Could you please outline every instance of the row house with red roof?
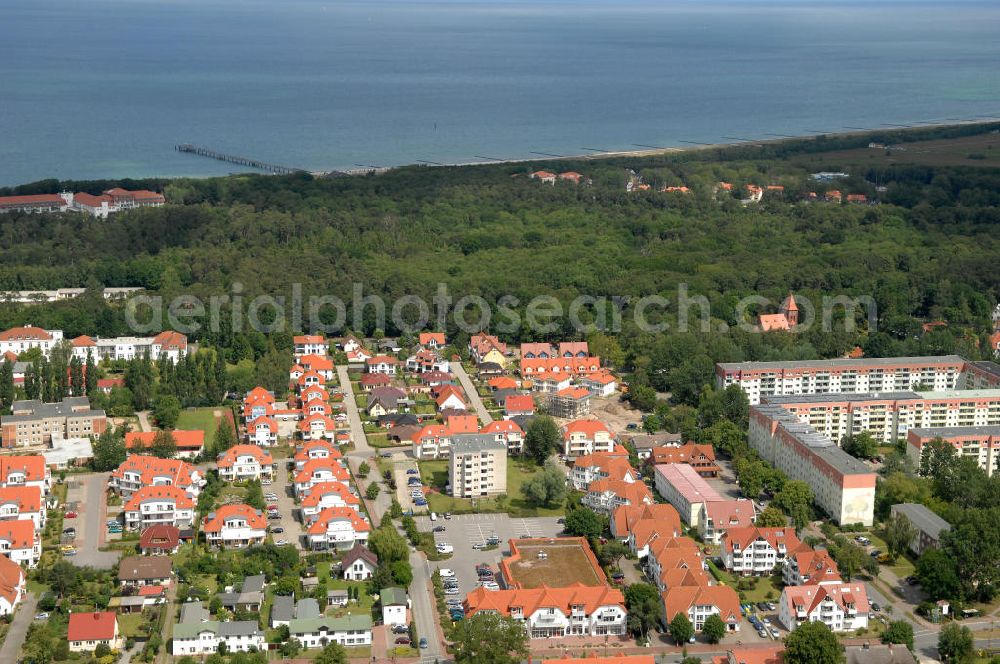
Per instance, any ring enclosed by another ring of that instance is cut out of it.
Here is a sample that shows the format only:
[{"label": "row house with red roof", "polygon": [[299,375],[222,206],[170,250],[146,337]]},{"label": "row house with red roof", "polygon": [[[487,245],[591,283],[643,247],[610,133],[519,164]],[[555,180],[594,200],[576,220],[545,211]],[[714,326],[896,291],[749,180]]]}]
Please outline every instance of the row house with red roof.
[{"label": "row house with red roof", "polygon": [[47,330],[34,326],[26,326],[13,328],[0,332],[0,356],[8,352],[18,355],[29,350],[37,348],[41,350],[44,355],[48,356],[54,347],[63,340],[63,332],[59,330]]},{"label": "row house with red roof", "polygon": [[263,512],[245,504],[228,504],[220,507],[206,516],[203,520],[201,530],[205,535],[206,541],[209,546],[221,548],[242,548],[263,543],[267,535],[267,520]]},{"label": "row house with red roof", "polygon": [[761,527],[730,527],[721,539],[721,559],[723,566],[733,574],[739,576],[761,576],[773,574],[777,570],[781,572],[792,554],[800,550],[812,550],[798,539],[793,528]]},{"label": "row house with red roof", "polygon": [[604,424],[597,420],[573,420],[562,427],[563,446],[563,454],[569,457],[577,457],[590,454],[604,452],[614,452],[615,442],[614,436]]},{"label": "row house with red roof", "polygon": [[162,524],[174,526],[181,529],[191,527],[194,521],[195,500],[181,488],[173,485],[157,485],[153,486],[145,486],[134,492],[126,502],[123,509],[126,529],[142,531],[149,527]]},{"label": "row house with red roof", "polygon": [[421,347],[425,349],[436,350],[444,348],[447,344],[445,332],[423,332],[418,334],[418,342]]},{"label": "row house with red roof", "polygon": [[783,580],[786,585],[813,585],[829,583],[838,583],[842,581],[837,564],[826,550],[815,550],[807,547],[803,547],[786,556],[786,561],[783,571]]},{"label": "row house with red roof", "polygon": [[218,455],[217,460],[217,467],[220,478],[225,481],[245,481],[256,480],[268,483],[273,479],[276,465],[271,454],[257,445],[247,444],[238,444]]},{"label": "row house with red roof", "polygon": [[295,495],[298,499],[308,494],[313,487],[321,483],[334,481],[345,482],[349,481],[349,474],[339,461],[329,458],[314,458],[307,461],[297,470],[293,479],[293,486]]},{"label": "row house with red roof", "polygon": [[29,568],[36,568],[42,553],[42,542],[40,532],[36,530],[32,521],[28,519],[21,520],[0,521],[0,554],[21,566]]},{"label": "row house with red roof", "polygon": [[435,351],[426,349],[422,349],[413,355],[407,358],[405,362],[405,369],[410,372],[419,373],[441,372],[446,373],[450,373],[450,365],[448,361],[444,359]]},{"label": "row house with red roof", "polygon": [[548,373],[533,374],[530,379],[525,379],[524,383],[531,385],[532,391],[544,394],[554,394],[572,387],[572,376],[566,374]]},{"label": "row house with red roof", "polygon": [[335,369],[332,359],[324,355],[309,354],[297,358],[297,362],[291,367],[289,376],[291,381],[297,381],[303,374],[311,372],[320,374],[326,382],[334,381]]},{"label": "row house with red roof", "polygon": [[615,452],[599,452],[591,454],[586,454],[575,459],[570,479],[575,489],[579,491],[585,491],[594,482],[601,479],[610,479],[630,483],[641,482],[641,473],[631,466],[627,457]]},{"label": "row house with red roof", "polygon": [[654,501],[652,493],[644,482],[631,482],[614,479],[598,479],[588,486],[585,494],[581,499],[582,504],[597,512],[610,514],[620,506],[631,505],[652,504]]},{"label": "row house with red roof", "polygon": [[[666,529],[664,533],[668,536],[677,536],[682,532],[677,512],[672,506],[664,504],[624,506],[618,508],[612,513],[609,525],[610,532],[613,537],[623,543],[629,543],[631,532],[643,522],[663,523]],[[631,547],[633,551],[637,551],[637,547]],[[643,542],[642,547],[649,543]],[[638,557],[645,557],[644,553]]]},{"label": "row house with red roof", "polygon": [[706,501],[701,504],[699,509],[698,526],[699,534],[704,541],[713,544],[718,544],[726,532],[732,528],[749,527],[753,525],[756,517],[756,512],[753,502],[747,499],[741,498],[739,499],[725,499],[713,501]]},{"label": "row house with red roof", "polygon": [[298,335],[293,337],[293,343],[294,355],[298,358],[309,355],[316,356],[327,356],[328,342],[322,335]]},{"label": "row house with red roof", "polygon": [[[176,446],[175,458],[188,459],[198,458],[204,450],[205,431],[199,430],[170,430],[169,432]],[[142,452],[150,449],[153,445],[155,438],[161,432],[136,432],[130,431],[125,434],[125,444],[127,449],[136,452]]]},{"label": "row house with red roof", "polygon": [[333,507],[345,507],[360,512],[361,508],[360,498],[354,493],[346,482],[340,481],[329,481],[318,483],[312,486],[301,500],[300,504],[304,522],[308,524],[315,520],[323,510]]},{"label": "row house with red roof", "polygon": [[366,373],[380,373],[392,376],[396,375],[399,362],[397,358],[389,355],[376,355],[365,360]]},{"label": "row house with red roof", "polygon": [[343,456],[340,450],[332,443],[326,440],[317,440],[313,441],[307,441],[297,447],[293,458],[296,470],[301,470],[308,461],[315,459],[335,460],[340,463]]},{"label": "row house with red roof", "polygon": [[4,556],[0,556],[0,616],[12,615],[19,604],[27,596],[26,581],[26,576],[22,567]]},{"label": "row house with red roof", "polygon": [[0,456],[0,487],[38,487],[47,496],[51,488],[51,472],[45,462],[45,458],[41,455],[11,455],[9,456]]},{"label": "row house with red roof", "polygon": [[496,440],[505,444],[507,448],[508,455],[519,455],[523,453],[524,447],[525,432],[517,423],[512,420],[496,420],[487,424],[480,429],[480,433],[493,435]]},{"label": "row house with red roof", "polygon": [[598,371],[598,372],[578,377],[577,381],[580,387],[584,388],[590,391],[591,395],[597,397],[610,397],[615,395],[618,390],[618,382],[616,377],[609,372],[605,371]]},{"label": "row house with red roof", "polygon": [[670,622],[680,613],[685,614],[697,632],[702,630],[707,619],[713,615],[718,615],[726,626],[728,632],[739,632],[742,618],[738,593],[729,586],[717,585],[686,584],[671,587],[661,593],[661,599],[664,607],[663,618],[663,626],[669,629]]},{"label": "row house with red roof", "polygon": [[552,344],[544,342],[524,343],[520,344],[520,356],[522,361],[526,359],[584,358],[589,357],[589,345],[585,340],[575,342],[560,342],[557,347]]},{"label": "row house with red roof", "polygon": [[778,619],[788,630],[793,630],[805,622],[822,622],[834,632],[845,632],[868,628],[870,606],[865,585],[859,582],[847,583],[832,582],[812,585],[786,586],[782,591],[779,603]]},{"label": "row house with red roof", "polygon": [[46,522],[46,511],[45,498],[40,488],[36,486],[0,487],[0,521],[27,520],[32,522],[36,530],[44,530]]},{"label": "row house with red roof", "polygon": [[372,527],[358,511],[349,507],[329,507],[318,513],[307,529],[307,538],[310,548],[315,551],[334,550],[348,550],[354,547],[357,543],[366,544]]},{"label": "row house with red roof", "polygon": [[94,361],[109,360],[119,360],[126,361],[147,356],[153,360],[164,359],[175,364],[184,357],[188,348],[188,340],[186,336],[178,332],[168,330],[151,337],[126,337],[104,338],[82,335],[71,340],[73,355],[83,361],[91,357]]},{"label": "row house with red roof", "polygon": [[450,453],[452,440],[455,435],[462,434],[479,433],[478,419],[475,415],[449,416],[444,424],[428,424],[413,436],[413,453],[416,459],[434,459],[447,458]]},{"label": "row house with red roof", "polygon": [[174,459],[162,459],[152,456],[132,454],[110,475],[108,487],[126,499],[144,487],[171,486],[180,490],[191,498],[195,500],[206,482],[198,469],[185,461]]},{"label": "row house with red roof", "polygon": [[558,638],[568,636],[617,636],[627,634],[627,613],[622,592],[609,586],[587,586],[577,583],[567,587],[556,588],[550,587],[506,589],[493,592],[480,587],[468,594],[464,603],[466,615],[471,616],[480,613],[494,613],[511,618],[523,625],[529,638]]},{"label": "row house with red roof", "polygon": [[653,465],[682,463],[689,465],[702,477],[716,477],[720,471],[720,467],[717,465],[714,450],[711,445],[701,445],[694,443],[688,443],[681,446],[666,446],[654,447],[650,452],[646,462]]},{"label": "row house with red roof", "polygon": [[591,356],[585,357],[564,357],[548,359],[539,358],[533,359],[521,359],[519,369],[522,377],[529,378],[536,375],[550,373],[573,376],[583,376],[595,374],[601,371],[601,363],[600,358]]},{"label": "row house with red roof", "polygon": [[510,394],[503,399],[504,418],[508,420],[515,417],[535,415],[535,403],[533,397],[529,394]]}]

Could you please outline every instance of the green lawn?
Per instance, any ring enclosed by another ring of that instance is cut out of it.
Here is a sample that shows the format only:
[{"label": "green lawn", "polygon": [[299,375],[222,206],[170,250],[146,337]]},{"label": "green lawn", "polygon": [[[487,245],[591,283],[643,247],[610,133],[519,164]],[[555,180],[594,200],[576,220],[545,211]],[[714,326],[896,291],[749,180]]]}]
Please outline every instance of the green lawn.
[{"label": "green lawn", "polygon": [[756,603],[762,601],[777,601],[781,593],[781,588],[775,584],[772,576],[768,576],[752,578],[736,578],[709,559],[708,564],[711,575],[722,585],[726,585],[738,591],[742,602]]},{"label": "green lawn", "polygon": [[118,616],[118,622],[120,631],[126,638],[138,636],[146,636],[145,632],[140,628],[144,622],[142,613],[120,613]]},{"label": "green lawn", "polygon": [[341,579],[331,579],[327,581],[327,588],[331,590],[345,590],[350,587],[355,587],[359,589],[359,598],[357,602],[352,602],[346,607],[338,607],[334,609],[328,609],[326,615],[336,617],[340,617],[346,615],[371,615],[372,608],[374,605],[374,598],[367,593],[368,586],[368,582],[354,582]]},{"label": "green lawn", "polygon": [[189,410],[182,410],[179,417],[175,428],[179,430],[195,430],[199,429],[205,431],[205,442],[206,446],[211,446],[214,441],[214,437],[218,426],[216,420],[214,413],[217,410],[223,411],[221,408],[198,408]]},{"label": "green lawn", "polygon": [[[507,474],[507,499],[502,510],[497,505],[495,498],[484,498],[477,500],[475,507],[470,500],[451,497],[441,493],[432,493],[428,495],[428,507],[429,511],[459,513],[505,511],[514,517],[553,516],[565,514],[565,507],[561,504],[551,508],[536,507],[528,504],[521,496],[521,486],[541,469],[529,463],[523,463],[513,459],[508,459]],[[424,483],[443,492],[448,482],[448,461],[442,460],[418,462],[421,477]]]}]

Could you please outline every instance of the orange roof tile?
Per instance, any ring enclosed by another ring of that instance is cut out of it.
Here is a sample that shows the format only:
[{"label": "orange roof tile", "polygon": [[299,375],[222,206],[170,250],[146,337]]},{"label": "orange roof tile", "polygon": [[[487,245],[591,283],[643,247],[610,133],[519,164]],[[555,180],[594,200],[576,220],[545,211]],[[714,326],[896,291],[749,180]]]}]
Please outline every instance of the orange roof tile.
[{"label": "orange roof tile", "polygon": [[267,520],[262,512],[246,504],[239,503],[222,505],[203,519],[202,528],[203,532],[221,532],[227,521],[236,518],[241,518],[246,521],[250,528],[258,530],[265,530],[267,526]]},{"label": "orange roof tile", "polygon": [[357,511],[349,507],[330,507],[321,511],[314,522],[308,527],[308,534],[321,534],[326,532],[331,522],[345,520],[350,521],[352,527],[355,532],[369,532],[371,529],[370,525],[363,519]]},{"label": "orange roof tile", "polygon": [[115,638],[117,623],[117,615],[113,612],[83,612],[81,613],[71,613],[69,619],[67,640],[71,642],[82,642],[111,640]]},{"label": "orange roof tile", "polygon": [[260,447],[256,445],[242,444],[237,444],[220,455],[217,461],[217,466],[221,468],[228,468],[235,464],[239,456],[253,456],[259,464],[269,466],[274,463],[271,454]]}]

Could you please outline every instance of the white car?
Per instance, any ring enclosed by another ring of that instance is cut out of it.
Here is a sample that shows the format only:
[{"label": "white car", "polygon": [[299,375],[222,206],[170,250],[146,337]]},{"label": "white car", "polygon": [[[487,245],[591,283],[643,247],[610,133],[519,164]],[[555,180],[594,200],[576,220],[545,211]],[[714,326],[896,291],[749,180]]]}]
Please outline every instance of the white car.
[{"label": "white car", "polygon": [[460,594],[460,590],[456,587],[452,588],[448,588],[444,590],[444,594],[447,595],[456,595]]},{"label": "white car", "polygon": [[454,549],[452,545],[445,543],[438,543],[436,547],[437,552],[442,554],[449,553],[453,553]]},{"label": "white car", "polygon": [[489,581],[487,582],[482,582],[481,585],[485,590],[494,591],[499,591],[500,589],[499,585],[494,581]]},{"label": "white car", "polygon": [[448,568],[440,568],[438,571],[440,576],[444,578],[449,578],[455,576],[455,572]]},{"label": "white car", "polygon": [[276,545],[280,546],[287,545],[288,543],[287,539],[281,539],[277,540]]}]

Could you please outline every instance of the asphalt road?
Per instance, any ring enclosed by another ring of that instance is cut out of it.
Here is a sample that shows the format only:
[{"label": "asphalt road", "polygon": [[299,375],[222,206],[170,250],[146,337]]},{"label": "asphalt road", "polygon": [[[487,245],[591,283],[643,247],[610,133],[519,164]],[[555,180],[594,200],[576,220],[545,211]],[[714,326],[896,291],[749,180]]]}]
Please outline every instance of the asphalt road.
[{"label": "asphalt road", "polygon": [[78,504],[77,535],[77,554],[69,558],[78,567],[88,566],[100,569],[110,569],[118,560],[119,556],[117,552],[103,552],[98,549],[102,543],[105,526],[104,522],[107,511],[105,492],[109,473],[93,473],[92,474],[76,476],[77,480],[83,484],[84,497]]},{"label": "asphalt road", "polygon": [[433,569],[423,555],[411,550],[410,563],[413,570],[413,580],[409,589],[413,616],[418,634],[418,639],[422,637],[427,638],[428,645],[426,649],[421,650],[421,656],[425,658],[436,658],[444,654],[443,646],[439,639],[436,617],[432,603],[434,599],[431,587],[430,575]]},{"label": "asphalt road", "polygon": [[494,420],[483,403],[473,382],[460,362],[450,362],[451,372],[458,378],[468,398],[471,402],[482,424],[488,424]]},{"label": "asphalt road", "polygon": [[[384,486],[380,486],[380,493],[373,502],[364,498],[368,483],[381,481],[376,462],[376,450],[368,444],[346,366],[337,366],[339,383],[344,394],[344,401],[354,448],[346,456],[350,471],[355,479],[360,495],[366,503],[373,526],[378,526],[382,517],[390,508],[392,496]],[[362,461],[366,461],[371,470],[367,480],[359,480],[358,470]]]},{"label": "asphalt road", "polygon": [[15,615],[0,649],[0,662],[5,664],[16,662],[30,625],[36,612],[38,600],[36,595],[29,593],[21,604],[16,610]]}]

